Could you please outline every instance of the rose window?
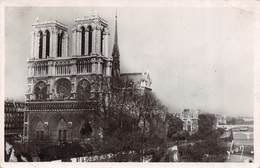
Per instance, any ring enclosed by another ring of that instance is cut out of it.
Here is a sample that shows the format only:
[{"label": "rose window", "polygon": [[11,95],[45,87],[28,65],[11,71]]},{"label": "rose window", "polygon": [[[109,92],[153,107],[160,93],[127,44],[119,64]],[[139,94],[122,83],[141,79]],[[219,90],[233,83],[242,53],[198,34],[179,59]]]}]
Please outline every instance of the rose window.
[{"label": "rose window", "polygon": [[56,90],[58,98],[64,98],[62,99],[69,98],[70,98],[71,94],[71,84],[69,80],[65,79],[61,79],[57,81],[57,85]]}]

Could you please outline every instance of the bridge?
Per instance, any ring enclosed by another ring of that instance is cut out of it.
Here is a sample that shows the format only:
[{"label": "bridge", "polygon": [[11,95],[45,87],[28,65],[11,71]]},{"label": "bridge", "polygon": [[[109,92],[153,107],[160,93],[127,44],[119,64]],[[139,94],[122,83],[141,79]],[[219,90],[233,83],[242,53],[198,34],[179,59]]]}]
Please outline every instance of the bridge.
[{"label": "bridge", "polygon": [[217,128],[222,128],[226,130],[239,131],[251,131],[249,132],[253,131],[253,129],[254,125],[250,125],[246,124],[248,125],[217,125]]}]

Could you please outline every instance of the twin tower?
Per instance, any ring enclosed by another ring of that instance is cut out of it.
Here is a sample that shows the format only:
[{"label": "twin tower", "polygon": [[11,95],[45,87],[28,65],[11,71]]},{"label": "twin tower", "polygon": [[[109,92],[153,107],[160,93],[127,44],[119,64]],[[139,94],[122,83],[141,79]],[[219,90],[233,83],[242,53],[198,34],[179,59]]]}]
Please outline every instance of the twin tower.
[{"label": "twin tower", "polygon": [[[151,81],[148,73],[136,73],[120,74],[120,57],[118,44],[117,25],[117,17],[115,27],[115,36],[113,49],[109,50],[109,27],[107,21],[96,15],[92,16],[76,19],[72,29],[68,29],[65,25],[56,21],[42,22],[37,21],[33,26],[31,55],[28,60],[28,89],[26,95],[26,109],[24,115],[24,127],[23,138],[25,142],[35,142],[43,144],[66,142],[86,142],[92,144],[96,144],[98,139],[102,139],[104,122],[103,123],[104,106],[109,98],[111,87],[116,87],[111,80],[116,81],[121,78],[126,81],[132,80],[142,90],[151,90]],[[112,51],[111,55],[109,51]]]},{"label": "twin tower", "polygon": [[39,22],[38,20],[33,25],[31,51],[31,55],[28,60],[28,90],[26,96],[26,101],[32,101],[68,99],[88,99],[96,93],[100,92],[101,87],[99,87],[101,79],[111,77],[112,73],[112,66],[113,60],[112,55],[109,55],[109,29],[108,22],[96,14],[88,17],[80,18],[75,19],[75,23],[70,31],[63,23],[55,21]]}]

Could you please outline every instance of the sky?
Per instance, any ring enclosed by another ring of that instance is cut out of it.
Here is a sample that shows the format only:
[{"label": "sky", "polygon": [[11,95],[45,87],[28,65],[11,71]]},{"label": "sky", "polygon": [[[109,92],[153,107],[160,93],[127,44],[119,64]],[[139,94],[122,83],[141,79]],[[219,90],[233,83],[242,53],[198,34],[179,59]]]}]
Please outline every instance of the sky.
[{"label": "sky", "polygon": [[[205,7],[134,7],[122,8],[117,8],[118,22],[118,32],[121,67],[121,72],[140,72],[149,71],[152,79],[152,88],[154,93],[160,98],[163,103],[169,107],[169,111],[174,113],[181,112],[184,108],[199,109],[203,112],[217,113],[226,115],[253,116],[253,87],[254,77],[253,36],[254,14],[237,8]],[[39,21],[56,20],[62,22],[70,28],[74,25],[74,18],[87,16],[94,13],[98,13],[102,17],[108,21],[110,28],[110,54],[112,50],[114,34],[115,12],[116,8],[51,7],[8,7],[5,12],[5,97],[22,100],[26,91],[27,75],[27,65],[26,61],[29,56],[31,48],[31,37],[32,25],[38,16]]]}]

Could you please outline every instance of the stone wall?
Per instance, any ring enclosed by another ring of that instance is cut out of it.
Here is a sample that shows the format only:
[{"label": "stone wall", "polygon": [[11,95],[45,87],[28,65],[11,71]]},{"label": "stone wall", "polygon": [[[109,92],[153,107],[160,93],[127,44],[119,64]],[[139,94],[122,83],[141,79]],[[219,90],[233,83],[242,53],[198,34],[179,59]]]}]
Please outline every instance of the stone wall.
[{"label": "stone wall", "polygon": [[[49,102],[45,102],[38,106],[40,110],[32,109],[26,112],[29,114],[27,136],[30,142],[34,141],[35,142],[52,142],[54,143],[62,141],[70,142],[77,141],[87,141],[93,138],[93,137],[97,137],[102,135],[102,118],[100,113],[97,109],[97,104],[90,103],[86,102],[84,106],[76,102],[72,103],[72,102],[63,103],[57,102],[55,106]],[[59,138],[59,130],[66,130],[66,138],[64,139],[63,131],[62,133],[62,137]],[[43,137],[37,137],[37,131],[43,131]],[[66,109],[70,103],[75,105],[70,108]],[[45,104],[45,109],[43,110],[40,109],[40,106],[44,106]],[[33,106],[29,104],[28,106]],[[62,106],[66,106],[63,108]]]}]

